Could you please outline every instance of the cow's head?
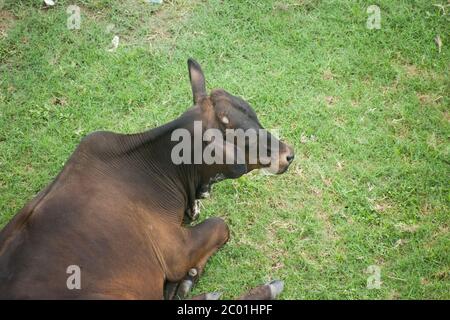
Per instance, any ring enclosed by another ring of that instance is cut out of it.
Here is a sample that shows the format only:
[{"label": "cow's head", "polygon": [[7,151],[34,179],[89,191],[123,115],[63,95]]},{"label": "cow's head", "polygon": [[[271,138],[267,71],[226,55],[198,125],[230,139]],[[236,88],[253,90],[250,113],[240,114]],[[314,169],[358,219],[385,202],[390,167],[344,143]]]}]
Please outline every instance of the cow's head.
[{"label": "cow's head", "polygon": [[[189,59],[188,64],[189,73],[193,96],[194,106],[191,110],[197,114],[197,118],[202,121],[203,130],[213,129],[217,132],[221,132],[223,136],[223,151],[225,155],[223,159],[233,156],[236,161],[233,163],[211,164],[203,167],[204,174],[211,179],[211,183],[224,178],[236,178],[254,169],[266,168],[270,173],[280,174],[286,171],[294,158],[294,152],[292,147],[280,141],[263,128],[251,106],[241,98],[230,94],[222,89],[215,89],[208,95],[206,89],[204,75],[200,66],[196,61]],[[244,161],[238,161],[237,152],[245,157]],[[204,147],[215,140],[215,136],[209,141],[204,142]],[[244,141],[236,137],[244,133]],[[229,135],[237,135],[234,139]]]}]

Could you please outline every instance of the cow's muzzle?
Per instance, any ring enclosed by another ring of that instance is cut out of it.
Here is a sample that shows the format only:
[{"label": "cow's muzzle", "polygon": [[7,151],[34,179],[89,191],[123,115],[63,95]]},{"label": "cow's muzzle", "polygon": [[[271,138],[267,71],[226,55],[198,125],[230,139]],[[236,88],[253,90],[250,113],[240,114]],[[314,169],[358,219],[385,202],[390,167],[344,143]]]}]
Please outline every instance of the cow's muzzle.
[{"label": "cow's muzzle", "polygon": [[292,147],[286,144],[285,145],[284,152],[281,153],[280,156],[279,171],[276,173],[281,174],[287,171],[287,170],[293,161],[295,157],[295,155],[294,151]]},{"label": "cow's muzzle", "polygon": [[281,174],[287,171],[287,170],[293,161],[295,157],[294,149],[289,145],[284,143],[280,143],[281,145],[279,156],[274,159],[272,159],[272,163],[268,169],[270,173],[277,174]]}]

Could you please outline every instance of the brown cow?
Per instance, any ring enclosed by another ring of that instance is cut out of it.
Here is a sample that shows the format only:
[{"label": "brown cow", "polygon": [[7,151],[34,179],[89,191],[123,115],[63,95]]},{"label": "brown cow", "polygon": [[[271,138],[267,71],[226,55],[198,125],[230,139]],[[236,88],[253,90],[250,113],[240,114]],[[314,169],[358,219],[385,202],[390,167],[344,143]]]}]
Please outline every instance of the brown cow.
[{"label": "brown cow", "polygon": [[[226,128],[262,129],[253,110],[245,101],[222,90],[214,90],[207,96],[203,73],[199,65],[189,58],[188,64],[195,105],[177,119],[165,125],[142,133],[126,135],[109,132],[94,132],[83,139],[57,177],[19,212],[0,233],[0,299],[155,299],[184,297],[202,272],[207,261],[229,238],[229,229],[222,219],[211,218],[191,227],[182,226],[185,213],[191,220],[197,217],[196,199],[205,196],[213,182],[229,178],[236,178],[251,170],[271,165],[248,162],[248,151],[244,163],[219,164],[191,163],[173,164],[172,151],[177,143],[171,137],[174,130],[184,128],[193,134],[195,121],[202,121],[202,132],[209,128],[215,128],[225,132]],[[271,140],[280,142],[276,160],[278,173],[284,172],[293,159],[293,148],[277,140]],[[281,282],[274,282],[253,290],[246,298],[269,298],[281,290]],[[68,288],[69,266],[78,266],[81,277],[80,287]],[[223,153],[238,151],[237,146],[224,143]],[[210,298],[215,295],[207,294],[196,298]],[[208,142],[203,142],[201,148],[205,148]]]}]

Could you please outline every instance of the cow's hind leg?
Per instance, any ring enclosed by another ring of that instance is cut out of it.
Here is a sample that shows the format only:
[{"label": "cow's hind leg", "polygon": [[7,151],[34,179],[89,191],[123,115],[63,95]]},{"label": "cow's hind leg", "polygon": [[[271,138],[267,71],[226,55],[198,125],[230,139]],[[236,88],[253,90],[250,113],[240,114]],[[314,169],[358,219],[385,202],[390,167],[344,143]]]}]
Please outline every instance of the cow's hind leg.
[{"label": "cow's hind leg", "polygon": [[275,280],[263,285],[259,286],[251,290],[247,293],[239,298],[238,300],[272,300],[276,298],[282,291],[284,287],[283,281],[279,280]]},{"label": "cow's hind leg", "polygon": [[[271,300],[275,299],[282,291],[284,287],[283,281],[279,280],[275,280],[263,285],[259,286],[251,290],[247,293],[241,296],[238,300]],[[195,296],[190,299],[194,300],[218,300],[222,294],[213,292],[211,293],[206,293]]]},{"label": "cow's hind leg", "polygon": [[194,296],[195,297],[190,298],[190,300],[218,300],[221,296],[222,294],[218,292],[213,292],[209,293],[206,293]]},{"label": "cow's hind leg", "polygon": [[219,218],[210,218],[195,226],[188,228],[188,237],[184,240],[188,241],[186,250],[188,263],[188,269],[184,278],[179,284],[170,282],[166,283],[166,298],[174,298],[183,299],[203,272],[206,263],[213,254],[229,240],[229,229],[225,222]]}]

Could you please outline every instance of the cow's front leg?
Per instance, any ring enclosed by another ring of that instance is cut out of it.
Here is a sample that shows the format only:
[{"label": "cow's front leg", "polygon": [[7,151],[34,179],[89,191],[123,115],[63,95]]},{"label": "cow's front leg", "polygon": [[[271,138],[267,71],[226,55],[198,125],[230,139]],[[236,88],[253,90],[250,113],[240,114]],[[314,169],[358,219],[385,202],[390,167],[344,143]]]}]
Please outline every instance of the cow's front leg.
[{"label": "cow's front leg", "polygon": [[198,272],[196,268],[191,268],[186,275],[181,281],[177,282],[173,282],[167,281],[164,287],[164,298],[167,300],[171,300],[175,299],[177,300],[185,298],[192,288],[194,284],[198,279]]},{"label": "cow's front leg", "polygon": [[186,275],[178,284],[174,283],[167,283],[166,291],[168,289],[169,290],[165,297],[183,299],[203,272],[206,263],[213,254],[229,240],[229,229],[225,222],[219,218],[210,218],[197,225],[186,229],[188,231],[186,239],[188,246],[186,251],[188,261]]},{"label": "cow's front leg", "polygon": [[197,272],[197,277],[202,274],[207,261],[211,256],[229,240],[229,229],[226,223],[221,218],[213,217],[215,218],[210,218],[195,226],[188,228],[191,242],[189,256],[192,267],[189,269],[195,268]]}]

